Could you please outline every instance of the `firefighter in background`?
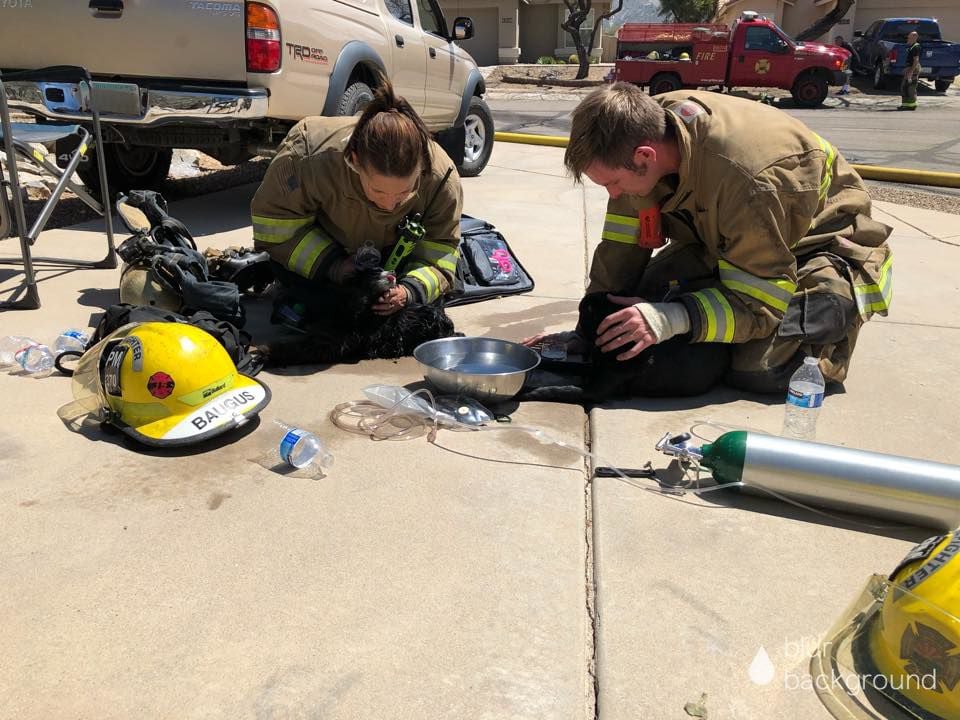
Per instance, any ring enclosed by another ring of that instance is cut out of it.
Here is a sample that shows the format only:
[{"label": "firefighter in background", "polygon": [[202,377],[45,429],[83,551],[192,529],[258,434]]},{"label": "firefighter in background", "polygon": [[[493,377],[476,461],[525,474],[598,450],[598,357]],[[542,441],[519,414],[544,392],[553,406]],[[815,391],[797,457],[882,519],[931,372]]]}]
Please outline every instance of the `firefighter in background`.
[{"label": "firefighter in background", "polygon": [[906,40],[907,50],[906,66],[901,84],[901,104],[897,110],[917,110],[917,90],[921,69],[920,56],[922,47],[918,41],[918,33],[912,30],[908,35]]},{"label": "firefighter in background", "polygon": [[[311,290],[323,283],[344,283],[360,264],[367,264],[370,250],[385,266],[405,219],[416,218],[418,230],[407,246],[411,249],[399,267],[398,281],[372,308],[381,315],[393,314],[409,303],[434,303],[451,288],[456,270],[463,192],[453,163],[440,146],[431,139],[424,123],[405,99],[396,97],[390,83],[384,79],[358,120],[354,117],[308,117],[296,124],[283,141],[251,203],[255,248],[269,252],[277,280],[310,313]],[[357,252],[367,256],[358,264]]]},{"label": "firefighter in background", "polygon": [[[651,97],[631,84],[620,82],[594,91],[575,109],[564,163],[578,181],[584,174],[610,195],[602,236],[591,263],[588,292],[611,293],[610,300],[623,307],[601,321],[595,342],[601,351],[617,353],[618,360],[629,360],[650,349],[648,362],[668,361],[678,342],[715,344],[715,363],[728,363],[727,368],[703,368],[713,376],[725,373],[729,385],[757,392],[785,392],[790,377],[806,355],[815,356],[827,381],[844,381],[861,325],[875,313],[886,314],[892,297],[891,253],[885,241],[892,229],[872,219],[869,195],[859,176],[832,145],[785,112],[758,103],[708,92],[679,91]],[[583,339],[574,331],[552,341],[566,341],[568,352],[582,351]],[[677,378],[677,388],[652,388],[657,394],[683,394],[684,378]],[[668,239],[670,244],[651,258],[652,251]],[[524,341],[531,346],[547,338],[542,335]]]}]

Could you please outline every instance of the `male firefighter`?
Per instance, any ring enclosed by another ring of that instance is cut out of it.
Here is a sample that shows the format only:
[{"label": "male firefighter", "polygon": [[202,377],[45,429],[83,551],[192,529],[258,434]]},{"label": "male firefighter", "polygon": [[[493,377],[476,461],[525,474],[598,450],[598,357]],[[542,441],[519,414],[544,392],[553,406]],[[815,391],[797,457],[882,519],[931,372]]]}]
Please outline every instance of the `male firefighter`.
[{"label": "male firefighter", "polygon": [[916,31],[911,31],[907,36],[906,42],[907,48],[906,64],[901,85],[901,104],[897,110],[913,111],[917,109],[917,90],[921,69],[920,56],[922,47],[918,41],[919,36]]},{"label": "male firefighter", "polygon": [[[891,253],[885,241],[892,229],[870,218],[870,198],[860,178],[833,146],[790,115],[763,104],[707,92],[678,91],[651,97],[632,84],[619,82],[594,91],[575,109],[564,163],[578,181],[585,175],[610,195],[601,239],[590,267],[588,293],[607,292],[611,301],[624,307],[611,313],[600,323],[594,344],[625,362],[647,350],[647,362],[669,362],[678,342],[715,344],[730,351],[715,353],[717,363],[726,363],[727,384],[756,392],[782,392],[805,355],[815,356],[827,381],[844,381],[860,327],[875,313],[886,315],[892,296]],[[563,336],[569,351],[583,350],[584,338],[572,332]],[[691,386],[679,379],[676,394]],[[532,345],[545,339],[542,335],[524,341]],[[652,256],[668,237],[670,244]],[[718,377],[715,367],[702,370]],[[662,396],[664,387],[649,389]]]}]

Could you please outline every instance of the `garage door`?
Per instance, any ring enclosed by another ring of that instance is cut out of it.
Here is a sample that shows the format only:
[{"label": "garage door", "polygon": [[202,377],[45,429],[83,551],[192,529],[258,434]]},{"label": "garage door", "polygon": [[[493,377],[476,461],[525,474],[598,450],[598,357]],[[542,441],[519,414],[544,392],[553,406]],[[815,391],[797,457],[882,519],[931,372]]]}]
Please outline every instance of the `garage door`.
[{"label": "garage door", "polygon": [[[470,53],[479,66],[499,65],[498,52],[499,16],[498,7],[462,7],[455,11],[457,16],[464,16],[469,17],[473,20],[475,32],[473,39],[457,42],[463,49]],[[450,16],[453,11],[444,11],[451,26],[454,18]]]}]

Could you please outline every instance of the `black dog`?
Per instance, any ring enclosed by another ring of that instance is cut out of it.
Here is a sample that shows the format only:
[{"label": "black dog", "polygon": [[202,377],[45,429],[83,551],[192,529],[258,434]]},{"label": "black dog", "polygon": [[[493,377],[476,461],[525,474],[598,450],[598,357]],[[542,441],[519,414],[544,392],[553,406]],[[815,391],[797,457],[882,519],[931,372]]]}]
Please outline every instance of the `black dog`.
[{"label": "black dog", "polygon": [[308,305],[308,319],[305,336],[298,338],[286,338],[257,347],[266,367],[278,367],[297,364],[328,364],[378,358],[395,358],[412,355],[414,349],[423,342],[454,335],[454,324],[441,307],[430,305],[409,305],[391,315],[377,315],[371,308],[393,284],[395,278],[380,268],[360,270],[342,285],[324,284],[311,289]]},{"label": "black dog", "polygon": [[680,397],[704,394],[720,381],[729,364],[729,346],[718,343],[690,343],[688,337],[681,336],[646,349],[633,359],[620,361],[615,358],[628,348],[622,347],[604,354],[595,344],[598,326],[604,318],[624,307],[610,301],[605,293],[593,293],[584,297],[579,306],[578,330],[590,347],[589,355],[578,370],[571,362],[553,372],[548,361],[532,374],[516,399],[589,404],[632,397]]}]

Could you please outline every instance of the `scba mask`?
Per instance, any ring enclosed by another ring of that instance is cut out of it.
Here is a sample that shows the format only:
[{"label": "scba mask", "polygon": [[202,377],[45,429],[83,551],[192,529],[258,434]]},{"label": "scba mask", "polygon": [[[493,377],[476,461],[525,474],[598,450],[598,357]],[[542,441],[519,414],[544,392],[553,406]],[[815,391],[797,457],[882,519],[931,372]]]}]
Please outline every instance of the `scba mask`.
[{"label": "scba mask", "polygon": [[84,414],[94,416],[117,427],[134,439],[149,446],[182,446],[202,442],[246,423],[269,403],[271,395],[267,386],[240,373],[224,348],[213,336],[194,326],[170,322],[131,323],[115,331],[83,355],[72,378],[72,388],[75,401],[61,409],[60,416],[69,424]]}]

